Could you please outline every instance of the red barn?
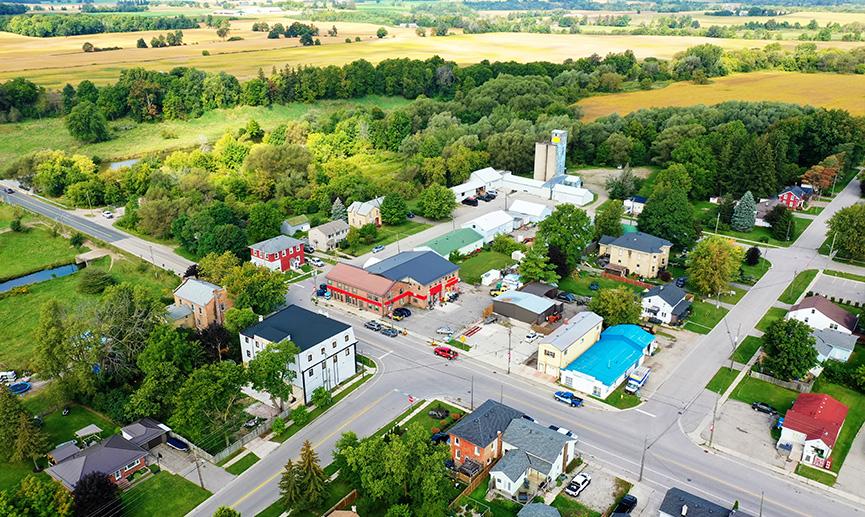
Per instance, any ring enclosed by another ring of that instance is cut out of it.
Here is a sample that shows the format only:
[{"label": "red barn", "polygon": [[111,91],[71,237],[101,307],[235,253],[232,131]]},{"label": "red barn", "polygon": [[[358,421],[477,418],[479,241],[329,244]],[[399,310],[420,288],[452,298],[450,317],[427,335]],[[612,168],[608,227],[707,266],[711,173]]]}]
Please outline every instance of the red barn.
[{"label": "red barn", "polygon": [[256,265],[266,267],[272,270],[284,272],[290,269],[297,269],[305,264],[304,246],[302,242],[297,239],[281,235],[249,246],[251,254],[251,262]]}]

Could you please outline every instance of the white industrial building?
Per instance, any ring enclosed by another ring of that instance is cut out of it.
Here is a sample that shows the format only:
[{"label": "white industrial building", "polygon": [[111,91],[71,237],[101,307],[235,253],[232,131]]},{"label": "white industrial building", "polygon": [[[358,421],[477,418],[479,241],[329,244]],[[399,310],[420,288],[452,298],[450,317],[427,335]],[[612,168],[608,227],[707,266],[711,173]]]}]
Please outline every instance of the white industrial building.
[{"label": "white industrial building", "polygon": [[512,216],[515,222],[515,226],[519,227],[527,224],[538,223],[551,215],[552,208],[540,203],[536,203],[522,200],[514,200],[507,209],[508,213]]},{"label": "white industrial building", "polygon": [[502,210],[497,210],[486,214],[465,223],[460,227],[472,229],[483,237],[484,243],[489,243],[498,235],[511,233],[514,229],[514,218],[506,212]]}]

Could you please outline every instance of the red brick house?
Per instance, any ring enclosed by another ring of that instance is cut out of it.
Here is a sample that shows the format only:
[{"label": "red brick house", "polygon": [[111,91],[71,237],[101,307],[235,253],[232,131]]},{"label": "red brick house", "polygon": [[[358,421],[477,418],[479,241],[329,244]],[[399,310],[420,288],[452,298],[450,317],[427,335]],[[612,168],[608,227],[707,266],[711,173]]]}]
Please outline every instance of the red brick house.
[{"label": "red brick house", "polygon": [[502,456],[502,434],[514,418],[523,418],[523,413],[489,398],[471,413],[465,416],[449,430],[451,458],[459,469],[465,465],[475,467],[475,472],[483,469],[490,465]]},{"label": "red brick house", "polygon": [[794,186],[785,188],[779,195],[778,198],[781,203],[791,210],[798,210],[803,208],[813,193],[812,189],[805,187]]},{"label": "red brick house", "polygon": [[51,477],[64,485],[68,490],[73,490],[80,479],[93,472],[100,472],[104,474],[114,483],[121,486],[125,486],[134,473],[146,468],[146,458],[149,452],[120,435],[113,435],[98,444],[83,450],[46,469],[46,473]]},{"label": "red brick house", "polygon": [[284,272],[290,269],[298,269],[306,263],[305,259],[303,243],[299,240],[287,236],[281,235],[276,237],[250,245],[251,262],[256,265],[266,267],[272,270],[277,271]]}]

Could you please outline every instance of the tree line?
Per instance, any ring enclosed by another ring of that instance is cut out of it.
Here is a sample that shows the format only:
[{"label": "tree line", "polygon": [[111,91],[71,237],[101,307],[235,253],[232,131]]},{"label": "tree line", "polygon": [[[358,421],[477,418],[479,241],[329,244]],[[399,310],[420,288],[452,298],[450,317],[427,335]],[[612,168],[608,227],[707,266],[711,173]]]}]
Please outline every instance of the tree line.
[{"label": "tree line", "polygon": [[99,14],[71,14],[59,15],[29,14],[0,18],[0,30],[26,36],[37,37],[69,36],[104,33],[133,32],[155,30],[168,30],[197,28],[203,19],[199,17],[189,17],[184,15],[172,16],[156,16],[152,17]]}]

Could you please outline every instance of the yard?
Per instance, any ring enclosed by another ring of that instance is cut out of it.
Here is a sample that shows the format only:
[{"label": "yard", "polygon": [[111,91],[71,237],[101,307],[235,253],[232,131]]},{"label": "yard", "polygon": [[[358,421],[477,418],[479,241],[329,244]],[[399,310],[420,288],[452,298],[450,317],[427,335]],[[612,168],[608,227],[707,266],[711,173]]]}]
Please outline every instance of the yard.
[{"label": "yard", "polygon": [[779,298],[782,303],[795,304],[799,298],[805,291],[817,274],[819,270],[812,269],[799,272],[788,287],[785,290]]},{"label": "yard", "polygon": [[587,507],[576,500],[561,494],[553,500],[552,505],[554,508],[558,509],[562,517],[600,517],[601,513]]},{"label": "yard", "polygon": [[737,385],[730,397],[750,405],[755,402],[763,402],[768,404],[775,408],[782,416],[790,408],[797,397],[799,393],[749,376],[747,376]]},{"label": "yard", "polygon": [[0,279],[9,279],[45,269],[74,262],[75,256],[86,249],[80,251],[72,246],[67,239],[61,236],[54,237],[48,230],[40,227],[35,227],[26,232],[16,232],[8,231],[0,234]]},{"label": "yard", "polygon": [[[484,499],[489,487],[489,475],[474,491],[464,497],[457,502],[455,506],[459,507],[466,505],[474,508],[480,513],[494,517],[514,517],[522,507],[519,503],[498,497],[489,502]],[[489,514],[484,512],[489,510]]]},{"label": "yard", "polygon": [[623,383],[615,389],[612,393],[610,393],[606,399],[596,399],[619,409],[628,409],[636,406],[640,404],[641,400],[639,396],[626,393],[624,389],[627,383]]},{"label": "yard", "polygon": [[706,384],[706,389],[715,393],[722,394],[727,390],[740,372],[739,370],[731,369],[728,367],[721,367],[711,380]]},{"label": "yard", "polygon": [[701,334],[708,334],[724,317],[728,311],[725,307],[716,307],[715,305],[705,301],[700,301],[695,299],[692,303],[692,313],[684,325],[685,329]]},{"label": "yard", "polygon": [[[419,422],[424,428],[434,432],[438,431],[432,431],[434,428],[440,431],[446,429],[458,421],[460,417],[464,416],[464,411],[454,406],[438,401],[434,401],[424,408],[404,424],[403,428]],[[428,414],[430,410],[439,408],[447,410],[450,415],[442,420],[435,419]],[[455,419],[451,416],[455,414],[460,416]]]},{"label": "yard", "polygon": [[[624,282],[620,282],[599,276],[595,276],[581,271],[577,275],[562,279],[559,283],[559,288],[572,293],[578,296],[585,296],[592,297],[599,289],[608,289],[620,287],[625,287],[630,289],[637,293],[642,292],[642,288]],[[597,283],[598,289],[593,291],[590,286],[594,283]]]},{"label": "yard", "polygon": [[369,252],[377,245],[387,245],[413,234],[417,233],[429,228],[428,224],[407,220],[401,224],[394,226],[384,225],[378,228],[378,236],[375,241],[369,244],[360,244],[356,246],[345,249],[345,252],[355,256],[359,256]]},{"label": "yard", "polygon": [[744,340],[738,345],[731,358],[735,361],[743,364],[748,362],[762,345],[762,341],[760,338],[753,336],[746,336]]},{"label": "yard", "polygon": [[209,497],[210,493],[180,476],[161,471],[149,479],[142,481],[120,495],[124,504],[123,513],[125,517],[150,517],[156,515],[163,517],[181,517],[187,513]]},{"label": "yard", "polygon": [[766,332],[771,324],[776,321],[783,319],[788,312],[784,309],[776,307],[771,307],[756,325],[756,328],[761,331]]},{"label": "yard", "polygon": [[787,241],[781,241],[774,238],[771,234],[771,229],[766,227],[755,226],[750,232],[741,232],[730,230],[719,230],[718,233],[724,235],[732,237],[737,240],[743,241],[763,243],[783,247],[788,247],[794,242],[811,223],[814,220],[797,217],[792,218],[794,222],[790,232],[790,239]]},{"label": "yard", "polygon": [[734,288],[730,288],[731,293],[726,293],[719,297],[721,302],[728,303],[734,305],[740,301],[743,296],[748,292],[744,289],[732,287]]},{"label": "yard", "polygon": [[766,259],[761,257],[756,265],[752,266],[745,263],[742,264],[741,269],[743,277],[742,279],[742,283],[753,285],[768,271],[772,264]]},{"label": "yard", "polygon": [[839,471],[851,447],[857,433],[865,421],[865,394],[839,385],[825,382],[819,377],[813,388],[813,392],[827,394],[833,397],[848,407],[848,414],[831,454],[832,464],[831,470],[836,473]]},{"label": "yard", "polygon": [[508,256],[497,252],[489,251],[482,251],[465,260],[460,263],[460,278],[463,282],[476,285],[480,283],[481,276],[488,271],[494,269],[502,269],[516,262]]},{"label": "yard", "polygon": [[[0,299],[0,328],[4,329],[4,338],[0,345],[0,369],[24,369],[31,368],[34,348],[34,332],[37,326],[39,317],[39,309],[47,300],[57,300],[69,310],[82,311],[86,309],[88,304],[97,300],[99,296],[80,293],[76,288],[79,281],[79,273],[39,283],[27,287],[28,293]],[[150,266],[138,259],[131,259],[114,260],[112,265],[110,258],[106,257],[94,262],[89,266],[107,271],[119,282],[128,282],[147,289],[156,296],[165,301],[174,287],[179,283],[178,277]]]},{"label": "yard", "polygon": [[235,475],[239,475],[245,471],[257,462],[258,462],[260,458],[252,452],[249,452],[231,465],[224,469],[229,473]]}]

